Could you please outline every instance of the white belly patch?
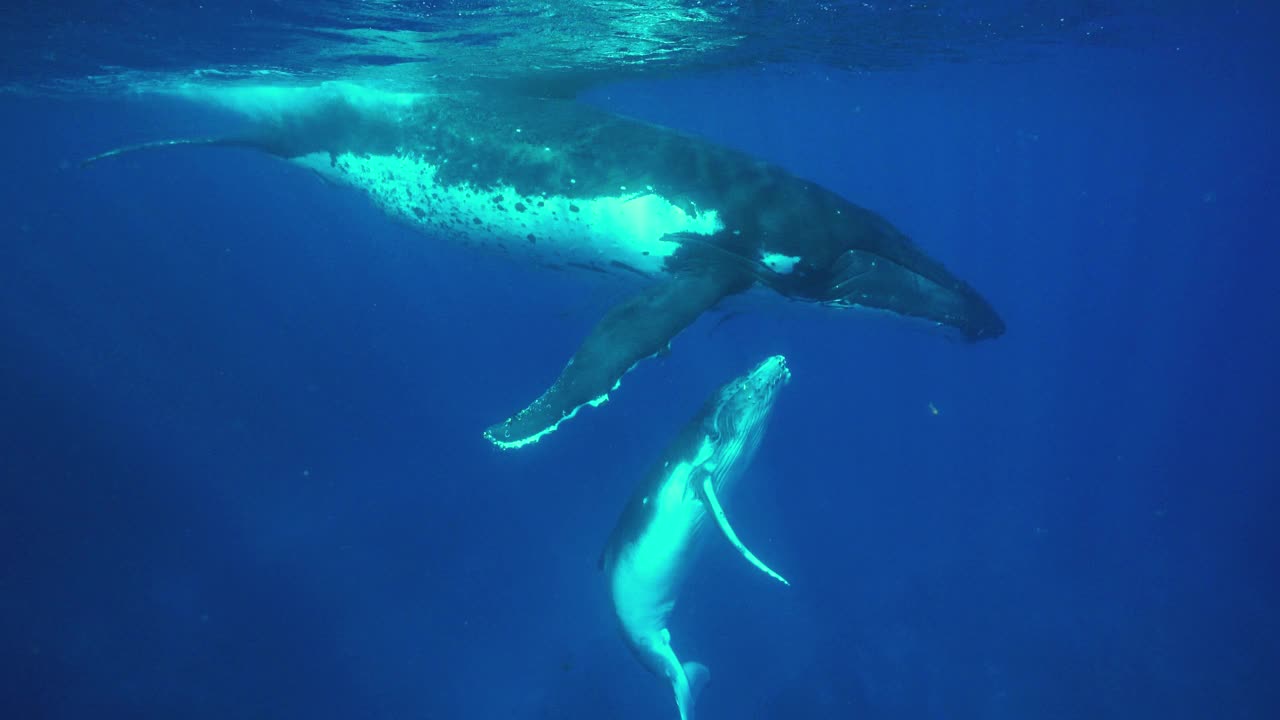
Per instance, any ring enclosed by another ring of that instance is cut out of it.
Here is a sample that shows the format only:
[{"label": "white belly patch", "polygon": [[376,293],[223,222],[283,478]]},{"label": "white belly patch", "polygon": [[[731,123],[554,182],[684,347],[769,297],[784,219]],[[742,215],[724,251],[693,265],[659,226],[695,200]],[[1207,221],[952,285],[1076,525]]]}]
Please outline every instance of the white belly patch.
[{"label": "white belly patch", "polygon": [[662,238],[675,233],[713,234],[725,228],[715,210],[701,210],[692,214],[651,190],[608,196],[573,198],[560,195],[522,195],[510,186],[479,188],[467,183],[448,185],[437,182],[438,166],[411,155],[358,155],[346,152],[331,159],[328,153],[312,153],[295,161],[331,179],[363,189],[387,212],[427,231],[450,236],[466,244],[526,257],[536,262],[575,264],[606,270],[619,263],[646,274],[657,274],[663,271],[664,260],[678,250],[680,243]]}]

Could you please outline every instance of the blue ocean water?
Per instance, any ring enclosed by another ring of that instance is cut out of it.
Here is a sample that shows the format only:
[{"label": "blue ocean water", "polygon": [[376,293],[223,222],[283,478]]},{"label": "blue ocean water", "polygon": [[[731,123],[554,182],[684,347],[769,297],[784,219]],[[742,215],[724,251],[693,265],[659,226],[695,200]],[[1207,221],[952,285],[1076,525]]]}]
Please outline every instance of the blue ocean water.
[{"label": "blue ocean water", "polygon": [[[879,211],[986,295],[1008,323],[1007,336],[974,345],[951,342],[902,319],[797,312],[783,304],[738,316],[707,315],[677,339],[669,356],[637,367],[610,401],[521,452],[496,452],[479,432],[545,386],[618,293],[603,284],[458,249],[389,221],[364,198],[270,157],[237,150],[180,149],[79,169],[80,159],[127,142],[224,131],[234,119],[139,87],[270,69],[273,81],[298,83],[394,65],[383,44],[321,63],[318,49],[353,41],[332,28],[431,29],[459,54],[547,33],[529,4],[230,3],[224,6],[77,3],[7,9],[0,124],[0,574],[0,717],[675,718],[668,689],[639,666],[618,636],[596,558],[633,487],[712,388],[770,353],[785,353],[795,376],[731,509],[740,535],[793,585],[779,588],[716,542],[703,555],[671,623],[682,653],[712,667],[699,718],[1268,718],[1280,716],[1280,585],[1277,333],[1280,329],[1277,17],[1259,4],[943,3],[923,14],[913,4],[796,6],[791,14],[739,3],[735,32],[763,44],[590,88],[584,100],[748,151]],[[298,36],[316,38],[304,57],[277,50]],[[575,46],[596,73],[610,65]]]}]

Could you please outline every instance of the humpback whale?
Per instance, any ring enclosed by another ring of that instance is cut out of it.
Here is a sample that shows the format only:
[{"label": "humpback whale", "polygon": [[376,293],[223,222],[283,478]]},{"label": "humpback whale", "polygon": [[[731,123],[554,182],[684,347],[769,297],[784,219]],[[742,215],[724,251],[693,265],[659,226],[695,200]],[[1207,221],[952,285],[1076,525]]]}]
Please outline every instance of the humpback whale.
[{"label": "humpback whale", "polygon": [[208,97],[249,115],[245,131],[224,137],[159,141],[115,149],[85,160],[84,165],[132,151],[190,145],[252,148],[283,158],[367,193],[386,213],[435,236],[557,268],[578,268],[649,281],[605,314],[544,393],[483,435],[506,450],[536,442],[586,406],[600,406],[634,365],[669,348],[671,339],[723,299],[759,286],[786,298],[838,308],[875,308],[953,328],[971,342],[1002,335],[1004,321],[979,293],[924,252],[883,217],[770,163],[685,133],[616,115],[571,98],[490,92],[382,93],[348,84],[330,83],[312,88],[207,88]]},{"label": "humpback whale", "polygon": [[667,625],[680,586],[689,571],[701,529],[709,513],[727,539],[748,562],[771,577],[787,585],[787,581],[759,560],[740,540],[729,523],[719,499],[732,489],[757,450],[779,391],[791,376],[783,356],[774,356],[715,391],[669,447],[660,462],[634,492],[611,535],[601,559],[619,625],[630,648],[645,668],[670,682],[682,720],[691,720],[699,690],[709,678],[707,667],[695,662],[681,662],[675,653]]}]

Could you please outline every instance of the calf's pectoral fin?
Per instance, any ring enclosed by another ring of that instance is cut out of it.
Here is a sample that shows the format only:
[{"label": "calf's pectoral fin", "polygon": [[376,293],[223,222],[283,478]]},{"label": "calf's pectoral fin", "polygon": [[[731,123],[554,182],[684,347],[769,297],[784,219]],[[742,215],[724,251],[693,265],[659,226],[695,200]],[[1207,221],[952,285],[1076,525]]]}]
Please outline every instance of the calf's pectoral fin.
[{"label": "calf's pectoral fin", "polygon": [[513,449],[535,442],[572,416],[585,405],[597,406],[608,400],[608,393],[618,387],[622,376],[639,362],[666,349],[671,339],[722,298],[745,289],[751,280],[736,269],[703,266],[649,287],[612,308],[594,328],[568,363],[554,384],[531,404],[507,420],[489,427],[484,433],[486,438],[503,449]]},{"label": "calf's pectoral fin", "polygon": [[728,540],[742,555],[752,565],[769,576],[788,586],[789,582],[758,559],[740,540],[731,526],[723,509],[715,493],[710,475],[703,478],[701,489],[703,497],[709,506],[716,521],[722,532]]}]

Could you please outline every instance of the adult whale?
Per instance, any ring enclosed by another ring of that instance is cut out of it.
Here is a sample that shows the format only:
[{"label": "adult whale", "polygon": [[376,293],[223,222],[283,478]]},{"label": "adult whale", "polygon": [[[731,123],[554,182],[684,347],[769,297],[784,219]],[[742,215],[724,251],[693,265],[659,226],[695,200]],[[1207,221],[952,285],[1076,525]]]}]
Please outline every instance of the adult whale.
[{"label": "adult whale", "polygon": [[573,100],[489,92],[393,94],[335,82],[314,88],[228,88],[200,91],[250,115],[248,129],[235,136],[147,143],[113,150],[86,160],[84,164],[132,151],[181,145],[236,146],[261,150],[313,169],[326,177],[365,190],[384,211],[431,234],[558,268],[576,268],[652,280],[605,314],[548,389],[528,406],[484,432],[500,448],[515,448],[537,441],[586,405],[600,405],[636,363],[668,348],[670,340],[718,301],[757,285],[789,298],[841,308],[874,307],[956,328],[969,341],[998,337],[1005,329],[999,315],[976,291],[927,255],[882,217],[771,164],[693,136],[619,116]]},{"label": "adult whale", "polygon": [[710,676],[704,665],[680,661],[673,649],[667,624],[680,586],[690,570],[705,520],[710,514],[728,540],[749,562],[778,581],[788,582],[757,559],[738,538],[727,519],[719,500],[733,488],[756,453],[780,389],[791,378],[783,357],[774,355],[743,376],[732,380],[710,396],[699,413],[686,426],[645,481],[637,487],[613,531],[601,559],[618,622],[629,647],[647,669],[670,682],[682,720],[691,720],[699,690]]}]

